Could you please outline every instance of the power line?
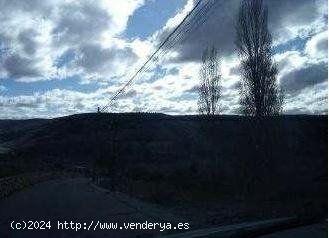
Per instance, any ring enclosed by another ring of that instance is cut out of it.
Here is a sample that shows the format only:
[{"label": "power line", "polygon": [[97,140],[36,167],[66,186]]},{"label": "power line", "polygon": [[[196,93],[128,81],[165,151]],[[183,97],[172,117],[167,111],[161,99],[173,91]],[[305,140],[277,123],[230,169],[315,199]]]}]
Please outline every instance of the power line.
[{"label": "power line", "polygon": [[[109,103],[100,109],[100,113],[106,111],[112,104],[125,90],[132,82],[132,81],[136,79],[142,72],[150,67],[149,63],[160,53],[160,54],[157,58],[166,54],[172,47],[192,30],[195,23],[199,23],[197,24],[200,25],[199,21],[203,18],[216,1],[217,0],[199,0],[193,8],[176,27],[163,41],[157,48],[154,52],[135,73],[123,86],[123,87],[116,92],[109,100]],[[201,3],[206,1],[206,4],[202,5]],[[204,19],[201,24],[203,24],[206,19]],[[212,6],[209,2],[213,2]],[[189,18],[193,18],[190,21]],[[187,26],[187,29],[183,29]],[[168,43],[169,41],[169,45],[165,45]],[[173,37],[173,42],[172,40]]]},{"label": "power line", "polygon": [[105,111],[112,102],[113,101],[125,90],[125,88],[129,86],[129,85],[137,76],[146,66],[154,57],[161,49],[171,37],[173,35],[177,32],[180,27],[193,12],[201,3],[202,0],[199,0],[197,4],[194,7],[185,17],[181,23],[172,31],[160,45],[156,50],[147,60],[136,72],[121,89],[116,92],[111,98],[109,103],[100,110],[101,112]]}]

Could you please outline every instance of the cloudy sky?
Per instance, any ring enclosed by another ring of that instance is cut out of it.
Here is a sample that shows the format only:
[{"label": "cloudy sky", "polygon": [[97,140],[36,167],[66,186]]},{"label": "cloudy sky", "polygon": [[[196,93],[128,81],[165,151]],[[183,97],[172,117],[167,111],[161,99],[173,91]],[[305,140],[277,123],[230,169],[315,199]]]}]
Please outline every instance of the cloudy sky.
[{"label": "cloudy sky", "polygon": [[[105,106],[112,94],[123,85],[143,63],[159,44],[179,23],[194,6],[195,1],[190,0],[7,0],[0,0],[0,118],[9,118],[54,117],[76,113],[96,111],[98,106]],[[234,24],[240,0],[217,0],[214,6],[207,13],[207,20],[190,31],[183,40],[174,45],[168,53],[152,63],[144,73],[138,76],[132,85],[111,109],[113,111],[136,111],[159,112],[171,114],[192,114],[197,112],[197,92],[199,63],[202,50],[209,45],[214,45],[219,51],[222,58],[223,94],[222,102],[223,114],[237,114],[239,94],[237,88],[239,63],[234,46]],[[264,0],[269,9],[269,27],[272,33],[274,58],[279,68],[278,80],[285,91],[285,114],[327,114],[328,63],[327,54],[327,0]]]}]

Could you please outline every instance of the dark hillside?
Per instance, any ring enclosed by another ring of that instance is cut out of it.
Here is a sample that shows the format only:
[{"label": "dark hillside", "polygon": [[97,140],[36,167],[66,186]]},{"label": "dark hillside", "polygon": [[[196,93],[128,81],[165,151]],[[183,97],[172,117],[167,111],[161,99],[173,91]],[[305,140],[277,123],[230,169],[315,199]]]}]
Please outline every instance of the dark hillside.
[{"label": "dark hillside", "polygon": [[11,141],[9,140],[14,140],[25,135],[29,133],[28,131],[39,127],[43,124],[47,123],[49,121],[46,119],[29,119],[25,120],[0,120],[0,142]]},{"label": "dark hillside", "polygon": [[[133,181],[152,181],[166,184],[164,188],[170,194],[161,194],[162,197],[172,196],[171,191],[177,190],[177,185],[181,190],[206,189],[220,191],[220,196],[234,196],[243,194],[264,195],[271,197],[288,198],[292,196],[312,197],[326,197],[327,161],[327,116],[287,116],[268,118],[257,125],[253,119],[237,116],[219,116],[211,117],[189,116],[170,116],[162,114],[129,113],[125,114],[82,114],[48,120],[14,121],[2,121],[0,125],[2,146],[10,144],[11,152],[3,156],[2,162],[16,164],[21,170],[52,169],[61,169],[83,164],[108,176],[119,173],[121,177]],[[6,132],[5,127],[13,128]]]},{"label": "dark hillside", "polygon": [[[50,163],[55,161],[71,163],[83,163],[92,164],[94,160],[110,158],[116,154],[121,160],[139,162],[172,164],[171,162],[182,163],[186,166],[194,161],[218,159],[225,164],[236,160],[245,159],[250,156],[252,144],[259,133],[251,120],[237,116],[219,116],[211,118],[207,118],[196,116],[171,116],[160,114],[126,113],[128,114],[82,114],[48,120],[9,121],[0,121],[0,138],[2,142],[10,142],[13,146],[13,151],[17,156],[31,159],[32,164],[35,159],[41,159]],[[325,158],[327,147],[327,116],[284,116],[284,117],[268,119],[264,124],[265,137],[258,140],[265,141],[261,149],[275,157],[275,163],[286,165],[295,161],[304,161],[305,163],[316,164]]]}]

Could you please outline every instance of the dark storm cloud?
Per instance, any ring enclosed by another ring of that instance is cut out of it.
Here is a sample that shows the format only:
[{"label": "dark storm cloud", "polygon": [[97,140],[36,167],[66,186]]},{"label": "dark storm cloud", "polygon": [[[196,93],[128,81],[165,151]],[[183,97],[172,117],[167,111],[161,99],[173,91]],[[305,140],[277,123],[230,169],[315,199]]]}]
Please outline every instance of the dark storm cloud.
[{"label": "dark storm cloud", "polygon": [[96,44],[85,44],[87,45],[82,45],[79,50],[80,56],[76,63],[77,63],[77,65],[82,67],[88,72],[94,72],[104,67],[105,64],[110,60],[111,56],[111,52],[108,50],[103,50],[100,45]]},{"label": "dark storm cloud", "polygon": [[24,77],[35,77],[39,76],[39,72],[38,71],[33,64],[33,62],[31,59],[24,57],[19,56],[21,55],[13,54],[8,57],[4,60],[3,67],[7,72],[10,78],[11,77],[17,79]]},{"label": "dark storm cloud", "polygon": [[134,62],[137,58],[136,54],[132,50],[131,48],[126,47],[122,49],[115,48],[107,49],[103,49],[100,45],[96,44],[86,44],[79,47],[79,52],[80,56],[76,62],[77,65],[83,68],[88,72],[96,72],[106,70],[106,68],[111,69],[113,61],[129,62]]},{"label": "dark storm cloud", "polygon": [[[15,79],[27,78],[32,77],[36,77],[41,75],[40,69],[37,68],[34,61],[32,57],[27,57],[22,54],[16,50],[15,51],[13,46],[15,42],[11,36],[0,34],[0,60],[1,58],[0,65],[0,71],[7,74],[8,77]],[[24,52],[28,55],[32,55],[36,52],[37,45],[34,39],[36,33],[32,30],[27,30],[20,33],[17,38],[19,43],[22,47]]]},{"label": "dark storm cloud", "polygon": [[[53,77],[52,73],[56,72],[56,68],[62,68],[69,71],[75,72],[77,68],[82,68],[85,73],[96,73],[101,74],[108,70],[112,70],[112,74],[116,74],[116,68],[113,68],[115,62],[119,60],[123,63],[128,63],[132,64],[137,57],[130,47],[118,48],[114,45],[110,48],[103,48],[100,42],[102,34],[106,31],[111,31],[112,27],[116,29],[117,25],[113,24],[112,16],[103,5],[98,2],[88,0],[84,1],[72,1],[58,0],[54,1],[38,0],[31,0],[27,1],[13,0],[8,1],[0,0],[1,11],[0,16],[1,24],[5,26],[0,31],[0,45],[10,48],[11,55],[6,55],[2,54],[2,60],[0,63],[0,73],[4,73],[15,79],[24,78],[25,81],[38,80],[45,79]],[[14,30],[5,30],[15,27],[16,21],[22,23]],[[49,55],[40,55],[49,53]]]},{"label": "dark storm cloud", "polygon": [[[178,61],[198,61],[200,58],[204,48],[210,45],[214,45],[219,49],[219,53],[224,56],[233,54],[235,49],[234,43],[235,39],[235,22],[238,11],[240,0],[232,0],[228,1],[218,0],[216,3],[217,7],[215,12],[210,15],[204,25],[191,33],[185,42],[179,46],[180,57],[179,57]],[[326,6],[326,1],[295,0],[264,0],[265,4],[268,6],[269,12],[269,28],[273,35],[274,40],[282,38],[288,38],[291,33],[287,26],[309,25],[318,18],[324,18],[318,14],[318,4],[323,2],[322,7]]]},{"label": "dark storm cloud", "polygon": [[60,13],[60,17],[57,24],[53,30],[54,38],[54,43],[64,44],[69,43],[77,43],[87,41],[89,41],[95,37],[99,37],[99,34],[106,29],[110,27],[111,16],[107,12],[91,2],[76,2],[78,3],[73,3],[62,8]]},{"label": "dark storm cloud", "polygon": [[[17,0],[0,0],[0,25],[1,23],[0,32],[0,45],[8,50],[6,53],[1,55],[0,69],[4,74],[13,79],[30,78],[34,78],[42,75],[42,69],[36,67],[36,66],[41,58],[34,57],[37,50],[40,46],[36,39],[38,35],[37,30],[34,30],[39,22],[39,17],[49,17],[51,14],[52,8],[48,1],[42,0],[31,0],[27,1]],[[33,15],[33,21],[28,17]]]},{"label": "dark storm cloud", "polygon": [[24,31],[23,31],[19,33],[18,38],[18,40],[22,45],[25,52],[26,53],[30,55],[32,55],[36,52],[37,48],[37,43],[34,38],[38,35],[37,34],[33,29],[29,29]]},{"label": "dark storm cloud", "polygon": [[285,75],[281,78],[281,84],[284,90],[290,92],[295,92],[303,89],[309,86],[318,84],[327,80],[328,70],[328,68],[327,63],[320,63],[322,64],[317,64],[309,65],[309,67],[308,67],[297,69]]}]

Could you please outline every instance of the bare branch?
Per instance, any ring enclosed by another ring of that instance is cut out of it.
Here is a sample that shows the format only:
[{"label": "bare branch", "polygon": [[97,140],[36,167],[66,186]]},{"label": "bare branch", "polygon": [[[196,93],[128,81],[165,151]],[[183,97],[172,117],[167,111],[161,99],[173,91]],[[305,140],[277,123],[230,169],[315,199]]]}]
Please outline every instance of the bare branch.
[{"label": "bare branch", "polygon": [[198,106],[200,114],[212,115],[220,113],[220,106],[219,101],[221,94],[221,88],[220,83],[221,79],[220,68],[220,59],[218,56],[217,50],[213,47],[212,48],[208,48],[204,50],[202,57],[202,65],[200,71],[200,76],[199,97]]},{"label": "bare branch", "polygon": [[282,112],[283,100],[283,94],[277,83],[277,74],[278,72],[276,64],[273,62],[271,49],[272,43],[272,38],[267,26],[268,16],[267,9],[264,5],[262,0],[242,0],[240,8],[236,27],[237,37],[236,42],[237,50],[241,60],[242,76],[241,80],[240,95],[241,112],[245,115],[260,117],[279,114]]}]

